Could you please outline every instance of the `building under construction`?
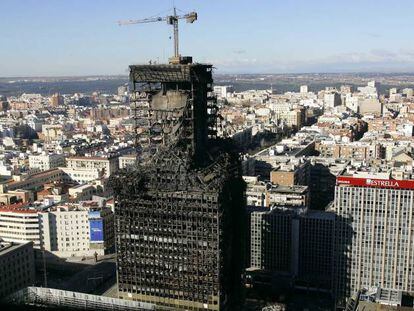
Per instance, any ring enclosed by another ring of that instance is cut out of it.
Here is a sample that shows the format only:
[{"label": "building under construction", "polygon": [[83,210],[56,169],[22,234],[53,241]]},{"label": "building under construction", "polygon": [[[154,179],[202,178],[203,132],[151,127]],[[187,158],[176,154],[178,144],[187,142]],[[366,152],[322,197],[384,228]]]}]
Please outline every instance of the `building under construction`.
[{"label": "building under construction", "polygon": [[120,298],[136,300],[181,310],[239,310],[243,302],[243,255],[244,193],[245,185],[241,175],[240,161],[230,142],[216,138],[217,109],[212,91],[212,65],[192,63],[191,58],[181,58],[180,63],[163,65],[144,65],[130,66],[130,77],[133,87],[132,104],[135,109],[136,135],[139,158],[137,165],[112,177],[115,199],[118,286]]}]

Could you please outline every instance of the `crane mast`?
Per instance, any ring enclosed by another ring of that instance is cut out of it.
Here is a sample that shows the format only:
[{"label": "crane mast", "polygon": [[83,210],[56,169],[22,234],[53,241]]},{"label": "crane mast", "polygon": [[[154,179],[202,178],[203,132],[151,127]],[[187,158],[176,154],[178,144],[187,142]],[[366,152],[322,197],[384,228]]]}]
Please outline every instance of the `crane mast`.
[{"label": "crane mast", "polygon": [[178,23],[179,19],[186,19],[187,23],[192,23],[197,20],[197,13],[195,11],[182,15],[177,15],[175,6],[173,10],[173,15],[162,17],[158,17],[148,18],[136,20],[126,20],[117,22],[120,25],[127,25],[147,23],[165,21],[169,24],[173,26],[174,50],[174,57],[170,59],[170,63],[180,63],[181,59],[181,56],[179,52],[179,32]]},{"label": "crane mast", "polygon": [[174,44],[174,56],[175,58],[179,57],[179,39],[178,24],[178,20],[176,12],[176,8],[174,6],[174,15],[169,17],[168,23],[172,25],[173,26]]}]

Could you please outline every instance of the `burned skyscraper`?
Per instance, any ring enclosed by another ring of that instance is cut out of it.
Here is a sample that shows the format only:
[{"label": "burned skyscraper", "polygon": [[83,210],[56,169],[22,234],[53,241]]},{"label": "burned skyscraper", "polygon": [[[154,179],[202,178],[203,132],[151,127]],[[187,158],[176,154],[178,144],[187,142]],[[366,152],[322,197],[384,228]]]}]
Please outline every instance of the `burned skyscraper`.
[{"label": "burned skyscraper", "polygon": [[116,227],[117,261],[119,297],[154,303],[162,307],[186,310],[238,310],[243,300],[242,264],[243,260],[244,187],[238,155],[232,150],[231,142],[216,138],[217,107],[212,92],[212,65],[192,63],[191,57],[174,64],[130,66],[130,78],[133,85],[132,104],[135,110],[137,147],[140,158],[136,166],[111,177],[116,201]]}]

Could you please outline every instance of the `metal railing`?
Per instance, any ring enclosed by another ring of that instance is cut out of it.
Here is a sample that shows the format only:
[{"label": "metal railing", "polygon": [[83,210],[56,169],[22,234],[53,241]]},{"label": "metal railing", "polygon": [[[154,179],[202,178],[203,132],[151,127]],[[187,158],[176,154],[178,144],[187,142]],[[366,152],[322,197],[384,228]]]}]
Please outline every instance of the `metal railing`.
[{"label": "metal railing", "polygon": [[86,310],[140,310],[169,310],[150,303],[140,302],[107,297],[75,292],[49,288],[31,287],[27,287],[7,297],[4,302],[8,304],[21,305],[30,305],[56,307],[62,308]]}]

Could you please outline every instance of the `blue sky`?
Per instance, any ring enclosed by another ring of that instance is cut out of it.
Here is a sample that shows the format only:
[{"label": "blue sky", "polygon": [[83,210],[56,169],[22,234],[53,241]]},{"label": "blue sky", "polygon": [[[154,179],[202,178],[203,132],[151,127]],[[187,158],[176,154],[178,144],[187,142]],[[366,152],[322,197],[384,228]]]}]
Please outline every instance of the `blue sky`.
[{"label": "blue sky", "polygon": [[125,74],[129,64],[147,62],[151,60],[165,61],[172,54],[171,27],[162,22],[119,27],[116,22],[121,19],[133,19],[153,16],[160,12],[163,17],[174,4],[184,12],[196,10],[200,19],[193,24],[180,23],[180,47],[182,55],[192,55],[198,62],[212,62],[221,73],[290,73],[295,72],[414,71],[414,44],[412,39],[414,0],[198,0],[61,0],[0,0],[0,76],[34,76],[112,74]]}]

